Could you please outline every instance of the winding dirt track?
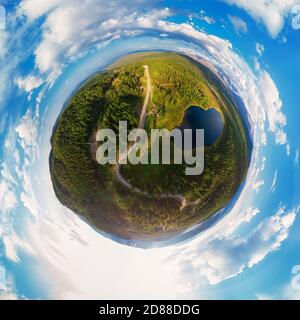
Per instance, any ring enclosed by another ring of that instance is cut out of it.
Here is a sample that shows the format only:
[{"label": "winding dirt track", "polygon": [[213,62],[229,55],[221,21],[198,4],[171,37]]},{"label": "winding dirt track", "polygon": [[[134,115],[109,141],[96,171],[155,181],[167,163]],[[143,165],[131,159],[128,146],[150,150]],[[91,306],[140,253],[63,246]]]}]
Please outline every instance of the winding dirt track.
[{"label": "winding dirt track", "polygon": [[[151,95],[151,78],[149,73],[149,69],[148,65],[144,65],[146,77],[147,77],[147,86],[145,99],[143,105],[140,116],[139,124],[138,129],[143,129],[145,125],[147,108],[149,104]],[[115,171],[117,180],[121,183],[127,188],[139,194],[146,196],[153,196],[147,192],[146,192],[134,187],[121,175],[120,170],[120,165],[118,160],[117,163],[115,167]],[[161,198],[159,199],[166,198],[172,198],[180,202],[181,204],[181,209],[185,207],[186,206],[186,202],[185,198],[181,195],[165,194],[162,194],[158,195],[154,195],[154,197]],[[128,149],[127,154],[123,157],[127,157],[129,153],[133,150],[134,146],[134,145]]]},{"label": "winding dirt track", "polygon": [[147,79],[147,86],[146,95],[142,109],[140,117],[139,125],[138,127],[139,129],[143,129],[145,125],[147,107],[149,103],[151,95],[151,80],[149,72],[149,68],[148,65],[144,65],[146,75]]}]

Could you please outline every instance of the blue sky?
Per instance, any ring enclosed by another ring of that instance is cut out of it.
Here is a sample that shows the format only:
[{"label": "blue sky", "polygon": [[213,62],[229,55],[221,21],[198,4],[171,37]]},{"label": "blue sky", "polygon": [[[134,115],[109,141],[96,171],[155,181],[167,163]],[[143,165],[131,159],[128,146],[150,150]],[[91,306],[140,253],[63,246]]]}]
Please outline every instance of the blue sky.
[{"label": "blue sky", "polygon": [[[292,9],[296,1],[270,1],[270,7],[264,8],[264,1],[246,2],[242,0],[204,1],[133,1],[126,7],[118,0],[107,6],[103,0],[92,0],[92,5],[87,5],[86,1],[68,0],[46,1],[25,0],[10,2],[0,1],[7,11],[7,30],[0,30],[0,140],[1,179],[0,184],[0,296],[4,298],[55,299],[78,298],[187,298],[223,299],[299,298],[300,292],[291,286],[291,268],[300,263],[299,244],[299,166],[299,102],[298,78],[300,74],[300,31],[292,28]],[[49,142],[52,128],[63,104],[77,86],[95,71],[102,69],[120,56],[138,50],[167,50],[180,52],[205,61],[226,81],[228,88],[238,95],[245,106],[251,121],[254,146],[252,160],[245,186],[235,206],[217,223],[189,241],[166,248],[144,250],[121,245],[100,235],[57,201],[52,188],[48,170]]]}]

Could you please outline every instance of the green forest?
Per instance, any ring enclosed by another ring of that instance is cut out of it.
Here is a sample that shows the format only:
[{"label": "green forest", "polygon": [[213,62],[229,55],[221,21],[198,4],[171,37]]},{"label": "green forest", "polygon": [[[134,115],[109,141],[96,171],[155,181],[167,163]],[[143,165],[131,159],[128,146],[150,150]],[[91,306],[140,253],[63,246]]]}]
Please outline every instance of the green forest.
[{"label": "green forest", "polygon": [[[141,53],[127,56],[88,80],[71,98],[58,119],[51,138],[52,149],[49,160],[52,180],[55,192],[60,202],[81,216],[99,230],[126,239],[138,239],[149,240],[170,237],[206,219],[224,207],[237,191],[246,174],[249,158],[245,129],[233,102],[221,83],[209,70],[190,59],[173,53]],[[128,120],[128,131],[137,127],[146,91],[146,79],[144,65],[148,65],[151,79],[151,100],[147,108],[146,129],[161,128],[173,129],[178,127],[183,119],[185,110],[194,104],[205,109],[213,107],[221,113],[224,121],[224,129],[222,135],[212,146],[205,148],[205,170],[201,176],[185,176],[185,165],[121,165],[121,174],[135,189],[143,190],[142,194],[126,187],[116,177],[115,169],[113,165],[100,166],[95,159],[95,135],[99,128],[111,128],[118,134],[119,121]],[[165,194],[180,195],[185,198],[186,206],[181,209],[181,203],[174,197],[161,197]]]}]

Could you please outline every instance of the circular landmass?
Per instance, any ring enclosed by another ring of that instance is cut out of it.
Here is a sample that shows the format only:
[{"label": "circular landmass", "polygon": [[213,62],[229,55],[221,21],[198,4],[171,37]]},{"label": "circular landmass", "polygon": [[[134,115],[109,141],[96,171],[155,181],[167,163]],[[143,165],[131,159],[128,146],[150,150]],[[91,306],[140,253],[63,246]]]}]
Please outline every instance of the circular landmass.
[{"label": "circular landmass", "polygon": [[[206,67],[187,57],[173,53],[140,53],[126,56],[102,72],[95,75],[86,81],[68,101],[55,126],[51,140],[50,171],[55,192],[60,202],[82,217],[100,231],[123,239],[148,240],[158,240],[177,235],[207,219],[226,206],[238,189],[247,172],[249,152],[247,145],[247,133],[239,114],[228,92],[219,79]],[[185,174],[186,165],[173,164],[99,165],[96,160],[96,151],[99,143],[95,142],[97,130],[108,127],[118,133],[120,121],[128,121],[128,129],[143,128],[148,132],[152,129],[169,129],[180,128],[205,129],[205,161],[204,172],[200,175],[190,176]]]}]

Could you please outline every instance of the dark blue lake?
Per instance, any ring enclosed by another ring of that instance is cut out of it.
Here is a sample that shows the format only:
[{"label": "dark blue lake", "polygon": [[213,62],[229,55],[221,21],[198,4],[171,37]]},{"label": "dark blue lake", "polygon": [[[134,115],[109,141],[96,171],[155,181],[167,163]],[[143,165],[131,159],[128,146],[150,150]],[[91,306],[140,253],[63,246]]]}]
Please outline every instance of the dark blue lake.
[{"label": "dark blue lake", "polygon": [[184,118],[182,123],[180,127],[182,129],[193,129],[193,146],[195,145],[196,137],[196,129],[204,129],[204,142],[205,146],[211,146],[221,135],[223,130],[224,124],[223,119],[221,113],[216,110],[212,108],[207,110],[201,108],[197,106],[190,106],[185,112]]}]

